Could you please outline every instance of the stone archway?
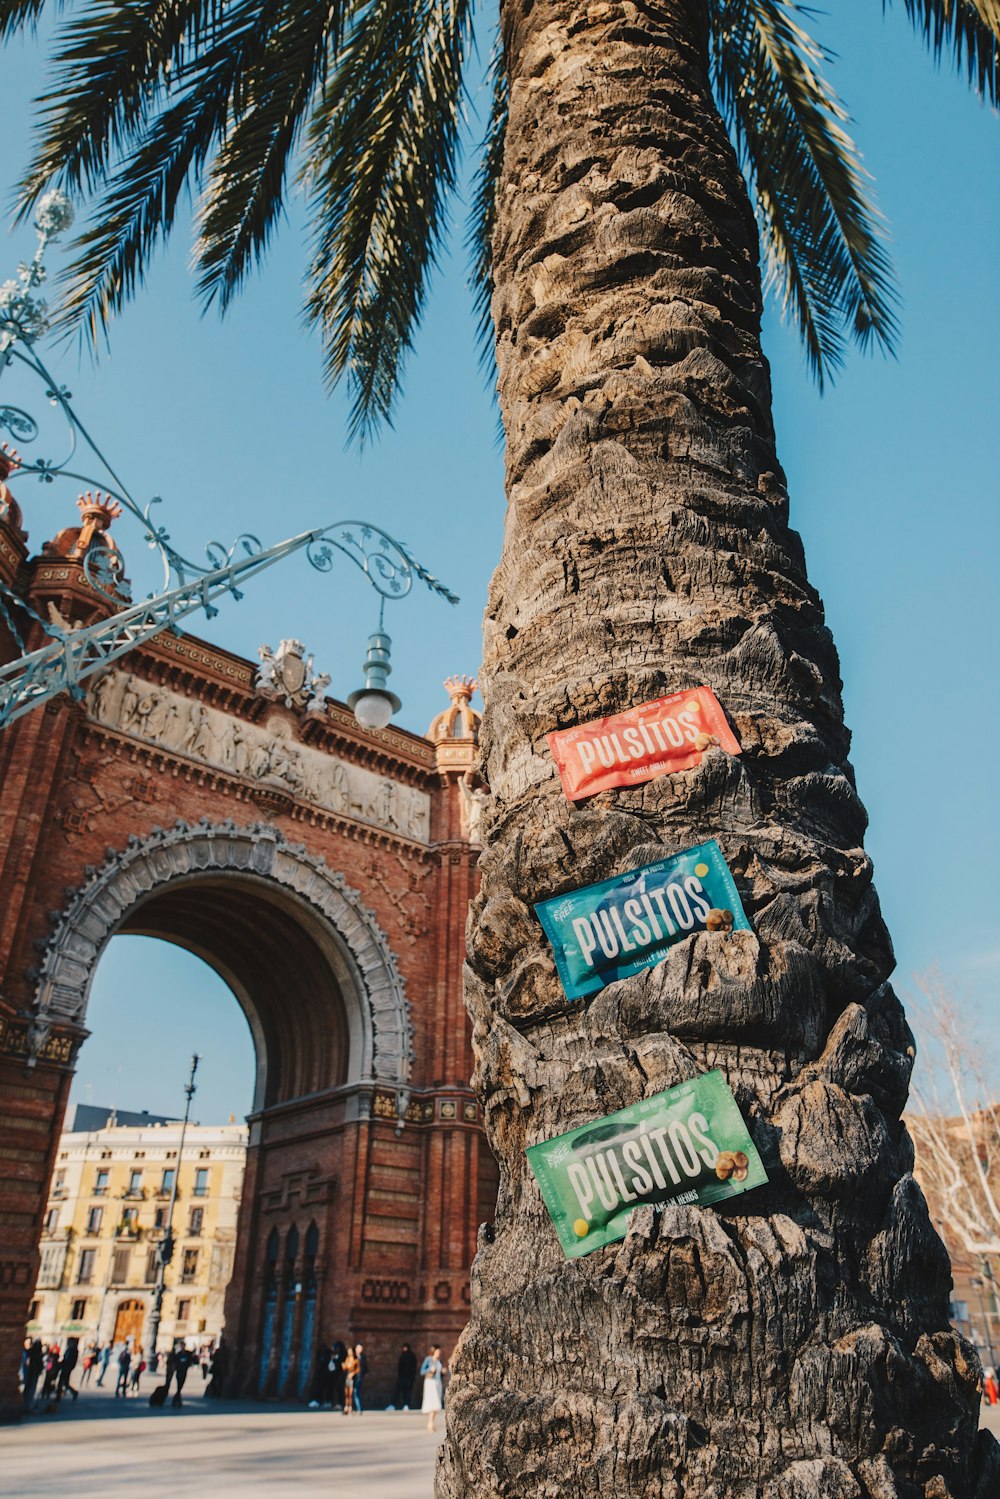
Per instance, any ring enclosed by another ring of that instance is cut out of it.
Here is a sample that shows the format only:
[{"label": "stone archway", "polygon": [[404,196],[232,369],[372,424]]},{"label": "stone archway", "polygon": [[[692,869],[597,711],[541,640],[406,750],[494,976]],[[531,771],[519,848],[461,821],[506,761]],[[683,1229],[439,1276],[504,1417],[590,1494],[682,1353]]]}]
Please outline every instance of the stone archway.
[{"label": "stone archway", "polygon": [[[335,1083],[315,1076],[324,1027],[310,1022],[306,1036],[285,1035],[286,1076],[275,1083],[270,1050],[278,1043],[279,1017],[267,1015],[254,994],[267,970],[255,949],[270,934],[269,960],[280,970],[283,944],[289,961],[313,970],[313,1021],[318,1021],[316,976],[326,968],[345,1009],[342,1017],[328,1004],[328,1029],[345,1026],[348,1056],[337,1083],[386,1083],[403,1089],[410,1078],[413,1033],[403,981],[383,929],[342,875],[267,824],[211,823],[205,818],[193,826],[179,820],[172,828],[129,839],[124,851],[109,850],[104,866],[91,871],[57,921],[41,963],[34,1007],[37,1031],[46,1035],[53,1025],[83,1026],[92,978],[107,942],[116,932],[160,936],[191,949],[220,972],[244,1007],[259,1055],[255,1111]],[[242,903],[267,916],[253,925],[254,943],[246,944],[236,916]],[[301,1076],[309,1061],[313,1066],[313,1087]],[[294,1054],[296,1072],[287,1076]],[[295,1031],[285,1016],[284,1031]]]},{"label": "stone archway", "polygon": [[[74,1193],[72,1210],[56,1187],[77,1047],[85,1037],[89,985],[103,948],[115,931],[166,938],[206,959],[227,982],[250,1022],[259,1061],[249,1164],[237,1225],[225,1330],[235,1366],[260,1373],[265,1389],[303,1390],[307,1375],[287,1340],[359,1338],[369,1350],[371,1389],[391,1388],[399,1345],[435,1337],[449,1347],[464,1323],[478,1224],[491,1215],[497,1181],[470,1086],[471,1043],[461,998],[465,913],[477,886],[476,726],[468,680],[449,681],[451,704],[425,737],[394,726],[370,733],[336,699],[291,705],[261,693],[255,664],[192,635],[166,631],[124,657],[78,701],[63,697],[20,719],[0,736],[0,1177],[0,1376],[0,1420],[18,1408],[16,1355],[43,1268],[53,1319],[90,1295],[83,1274],[91,1189]],[[0,519],[0,573],[38,616],[54,607],[70,621],[93,619],[94,593],[73,560],[42,554],[32,560],[12,506]],[[272,1236],[277,1249],[273,1340],[261,1336]],[[152,1199],[139,1213],[140,1242],[156,1233]],[[111,1247],[93,1243],[102,1267]]]},{"label": "stone archway", "polygon": [[[412,1028],[404,984],[385,932],[343,875],[268,824],[202,821],[131,837],[70,894],[42,957],[34,1003],[39,1031],[73,1024],[83,1035],[92,980],[107,943],[116,934],[152,935],[181,945],[207,961],[226,981],[249,1020],[257,1057],[257,1078],[232,1277],[227,1298],[227,1332],[241,1362],[261,1389],[302,1389],[310,1369],[323,1297],[316,1266],[340,1263],[348,1251],[339,1227],[347,1197],[353,1194],[360,1146],[357,1127],[371,1115],[376,1086],[405,1115],[412,1059]],[[279,1323],[259,1282],[277,1232],[283,1244]],[[307,1205],[313,1217],[308,1268],[300,1263],[298,1217]]]}]

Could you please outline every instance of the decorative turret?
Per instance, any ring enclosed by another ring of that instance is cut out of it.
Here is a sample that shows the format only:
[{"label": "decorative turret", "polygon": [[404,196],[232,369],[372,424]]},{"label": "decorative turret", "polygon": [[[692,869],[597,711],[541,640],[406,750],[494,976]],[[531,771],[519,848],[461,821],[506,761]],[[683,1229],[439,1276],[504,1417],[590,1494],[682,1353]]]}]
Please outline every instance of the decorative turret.
[{"label": "decorative turret", "polygon": [[460,828],[462,838],[474,844],[481,842],[480,825],[488,798],[477,773],[478,746],[481,714],[471,706],[470,700],[477,688],[477,679],[463,675],[450,677],[443,683],[450,696],[449,707],[436,716],[429,727],[427,737],[434,743],[437,769],[448,780],[457,785],[456,818],[456,832]]},{"label": "decorative turret", "polygon": [[58,557],[81,561],[89,552],[97,550],[116,554],[117,549],[110,534],[111,523],[122,514],[121,506],[107,496],[102,497],[99,491],[95,495],[88,491],[76,499],[82,522],[81,526],[64,528],[51,540],[43,544],[42,553],[44,557]]},{"label": "decorative turret", "polygon": [[[479,729],[481,714],[471,706],[470,700],[477,688],[477,680],[472,677],[455,675],[445,680],[444,685],[451,699],[449,707],[435,717],[428,730],[427,737],[437,745],[445,743],[478,745]],[[475,757],[473,753],[468,759],[469,766]],[[449,760],[449,768],[458,768]]]}]

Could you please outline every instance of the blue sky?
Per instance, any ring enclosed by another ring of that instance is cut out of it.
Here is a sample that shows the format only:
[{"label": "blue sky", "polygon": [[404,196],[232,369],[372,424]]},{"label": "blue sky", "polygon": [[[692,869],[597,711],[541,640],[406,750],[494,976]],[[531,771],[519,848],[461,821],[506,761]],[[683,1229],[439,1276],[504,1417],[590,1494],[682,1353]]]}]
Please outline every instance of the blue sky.
[{"label": "blue sky", "polygon": [[[903,305],[899,360],[851,356],[835,387],[820,396],[807,374],[796,334],[769,309],[764,344],[773,368],[776,426],[797,526],[839,647],[858,784],[872,819],[867,842],[898,959],[897,984],[905,993],[912,973],[936,962],[962,993],[970,1026],[995,1027],[1000,959],[997,802],[993,747],[998,742],[996,565],[999,543],[995,356],[1000,338],[1000,121],[948,70],[938,71],[909,30],[901,9],[856,1],[814,21],[814,28],[839,55],[833,77],[849,108],[890,229]],[[479,371],[462,255],[444,260],[409,369],[394,429],[363,454],[345,450],[346,404],[323,394],[318,343],[302,325],[300,285],[306,250],[297,205],[265,268],[225,322],[201,314],[192,296],[183,232],[156,265],[145,291],[118,323],[98,368],[66,348],[58,371],[134,494],[163,494],[173,537],[188,549],[248,528],[268,542],[329,520],[362,515],[398,535],[463,598],[455,611],[423,591],[387,613],[403,725],[422,732],[443,701],[442,677],[477,668],[484,591],[500,545],[504,493],[495,412]],[[203,1120],[245,1110],[252,1089],[249,1038],[232,998],[197,960],[157,942],[115,938],[97,976],[76,1095],[156,1111],[178,1107],[191,1050],[205,1052],[198,1111]],[[322,577],[300,559],[281,563],[199,632],[246,655],[288,633],[304,639],[341,697],[354,688],[376,610],[366,583],[346,565]],[[5,126],[0,146],[0,186],[7,194],[24,160],[30,103],[42,77],[37,47],[27,43],[0,54]],[[36,545],[74,517],[75,487],[22,485],[17,489]],[[156,582],[135,526],[116,528],[137,589]],[[33,248],[30,232],[0,239],[0,280]],[[147,1065],[153,1025],[158,1032],[155,1074]]]}]

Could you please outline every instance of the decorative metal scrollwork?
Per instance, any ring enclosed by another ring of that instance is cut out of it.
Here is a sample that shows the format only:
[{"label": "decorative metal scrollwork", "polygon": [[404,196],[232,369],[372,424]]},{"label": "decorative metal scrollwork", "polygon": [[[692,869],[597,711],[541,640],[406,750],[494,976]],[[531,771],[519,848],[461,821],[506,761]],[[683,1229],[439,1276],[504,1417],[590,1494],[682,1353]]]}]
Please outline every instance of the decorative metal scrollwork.
[{"label": "decorative metal scrollwork", "polygon": [[[392,537],[368,522],[351,520],[313,529],[264,549],[258,537],[244,532],[229,546],[210,540],[205,563],[194,562],[175,549],[166,526],[156,523],[154,508],[163,502],[155,495],[142,505],[133,497],[75,411],[70,389],[58,383],[39,355],[36,344],[49,328],[48,306],[36,291],[47,278],[43,260],[47,245],[73,223],[73,207],[65,195],[55,190],[40,200],[34,220],[39,242],[32,262],[18,266],[17,277],[0,285],[0,378],[14,365],[41,381],[47,402],[64,417],[68,444],[61,457],[34,455],[23,459],[7,453],[4,473],[16,467],[19,477],[33,475],[43,484],[69,478],[88,491],[79,502],[91,528],[81,542],[82,569],[89,584],[114,602],[115,614],[87,626],[41,617],[15,589],[0,581],[0,615],[25,653],[22,616],[42,626],[50,640],[42,647],[0,667],[0,727],[65,689],[80,698],[84,679],[196,609],[215,616],[215,600],[225,595],[240,600],[239,583],[303,547],[316,570],[330,572],[336,551],[348,557],[365,575],[383,601],[406,597],[416,578],[453,605],[459,599]],[[112,541],[108,526],[124,510],[141,522],[145,543],[159,555],[163,569],[163,587],[139,604],[123,608],[124,560]],[[24,445],[41,441],[41,424],[19,405],[0,404],[0,426]],[[97,461],[98,475],[77,467],[77,451]],[[387,659],[389,637],[378,636]]]}]

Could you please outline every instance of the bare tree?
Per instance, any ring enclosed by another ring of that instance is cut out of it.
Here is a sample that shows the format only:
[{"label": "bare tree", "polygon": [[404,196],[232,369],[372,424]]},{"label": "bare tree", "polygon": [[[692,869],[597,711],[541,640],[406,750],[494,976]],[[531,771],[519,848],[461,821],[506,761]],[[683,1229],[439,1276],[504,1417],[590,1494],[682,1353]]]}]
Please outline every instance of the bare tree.
[{"label": "bare tree", "polygon": [[939,971],[933,970],[917,977],[920,998],[913,1008],[916,1030],[921,1043],[919,1063],[911,1089],[911,1108],[906,1119],[916,1148],[916,1171],[948,1247],[983,1259],[1000,1255],[1000,1108],[989,1052],[978,1041]]}]

